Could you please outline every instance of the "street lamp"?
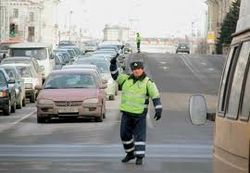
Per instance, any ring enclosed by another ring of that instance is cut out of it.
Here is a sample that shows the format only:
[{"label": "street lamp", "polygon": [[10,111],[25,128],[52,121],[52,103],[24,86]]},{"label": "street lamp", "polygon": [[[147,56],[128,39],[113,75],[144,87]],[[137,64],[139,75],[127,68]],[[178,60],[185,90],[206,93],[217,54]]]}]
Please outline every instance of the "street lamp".
[{"label": "street lamp", "polygon": [[73,12],[74,11],[70,10],[69,19],[69,42],[71,39],[71,19]]}]

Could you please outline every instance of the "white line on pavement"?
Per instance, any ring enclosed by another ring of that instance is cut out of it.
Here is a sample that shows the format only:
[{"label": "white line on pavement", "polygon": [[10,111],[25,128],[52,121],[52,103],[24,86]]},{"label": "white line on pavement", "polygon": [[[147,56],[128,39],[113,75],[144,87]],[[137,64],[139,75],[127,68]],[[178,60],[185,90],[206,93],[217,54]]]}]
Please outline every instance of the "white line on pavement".
[{"label": "white line on pavement", "polygon": [[12,124],[14,125],[18,123],[27,118],[36,112],[36,110],[34,110],[34,111],[28,114],[15,122],[11,123]]}]

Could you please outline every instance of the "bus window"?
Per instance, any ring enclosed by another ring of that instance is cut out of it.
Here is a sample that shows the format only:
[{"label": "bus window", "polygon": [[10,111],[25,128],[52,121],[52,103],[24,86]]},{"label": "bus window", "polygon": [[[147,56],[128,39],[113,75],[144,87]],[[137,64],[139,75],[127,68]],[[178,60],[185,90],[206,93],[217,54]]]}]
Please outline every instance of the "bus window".
[{"label": "bus window", "polygon": [[[242,103],[240,113],[240,119],[243,120],[247,121],[249,120],[250,108],[250,74],[249,61],[248,63],[248,73],[246,79],[245,88],[244,90]],[[250,56],[249,54],[248,56]]]},{"label": "bus window", "polygon": [[232,67],[233,61],[236,61],[237,59],[238,52],[239,50],[239,46],[235,46],[237,47],[233,47],[230,51],[226,65],[224,68],[222,76],[223,77],[221,81],[219,100],[218,107],[218,115],[224,117],[225,108],[226,102],[227,91],[229,90],[230,82],[229,77],[231,73],[231,76],[234,70]]},{"label": "bus window", "polygon": [[232,79],[232,84],[231,88],[229,92],[228,105],[226,115],[227,118],[236,119],[237,119],[240,103],[240,99],[243,82],[244,76],[245,71],[249,55],[250,51],[250,42],[247,42],[243,43],[239,56],[236,66],[234,75]]}]

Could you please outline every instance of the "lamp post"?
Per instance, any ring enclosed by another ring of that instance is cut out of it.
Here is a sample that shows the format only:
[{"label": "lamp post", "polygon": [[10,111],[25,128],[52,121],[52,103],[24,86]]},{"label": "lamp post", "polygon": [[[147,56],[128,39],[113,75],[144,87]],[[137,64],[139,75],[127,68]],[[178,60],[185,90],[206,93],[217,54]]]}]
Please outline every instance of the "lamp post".
[{"label": "lamp post", "polygon": [[71,19],[73,12],[74,11],[70,10],[69,17],[69,42],[71,39]]}]

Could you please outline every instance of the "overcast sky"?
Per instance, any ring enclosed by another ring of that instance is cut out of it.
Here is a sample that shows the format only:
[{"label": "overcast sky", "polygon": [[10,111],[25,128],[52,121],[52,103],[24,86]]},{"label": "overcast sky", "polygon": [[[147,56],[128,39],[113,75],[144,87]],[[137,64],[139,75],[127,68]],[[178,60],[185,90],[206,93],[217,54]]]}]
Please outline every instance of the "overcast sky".
[{"label": "overcast sky", "polygon": [[[190,35],[192,28],[196,32],[199,30],[204,33],[207,5],[205,4],[205,0],[63,0],[59,6],[58,11],[58,21],[61,26],[65,25],[67,27],[71,22],[71,26],[76,25],[88,30],[94,37],[102,37],[102,30],[106,24],[115,25],[129,26],[140,32],[143,37],[169,37]],[[70,21],[70,11],[72,12]]]}]

